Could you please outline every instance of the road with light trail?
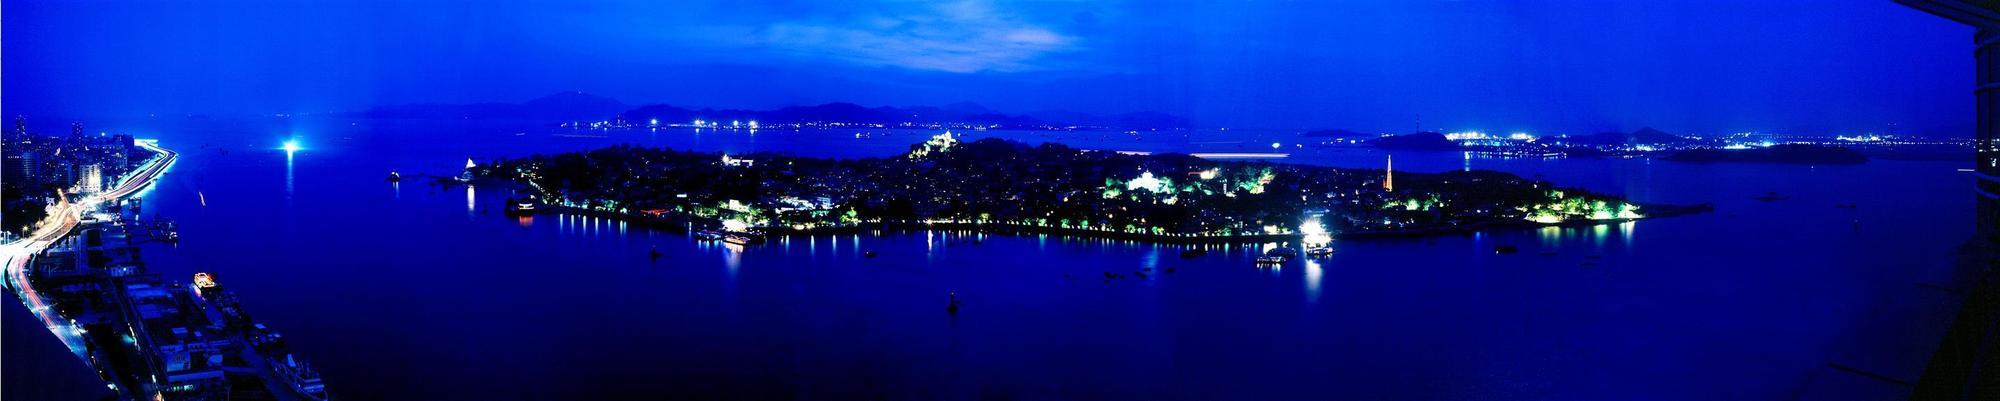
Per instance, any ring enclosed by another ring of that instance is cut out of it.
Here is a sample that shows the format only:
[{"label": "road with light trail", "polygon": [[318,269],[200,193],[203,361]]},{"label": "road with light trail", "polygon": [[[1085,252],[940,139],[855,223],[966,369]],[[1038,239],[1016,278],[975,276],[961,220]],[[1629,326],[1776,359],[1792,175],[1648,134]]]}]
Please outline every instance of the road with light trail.
[{"label": "road with light trail", "polygon": [[0,246],[0,258],[4,258],[6,280],[27,307],[77,356],[88,360],[87,351],[79,328],[60,316],[32,286],[29,277],[29,265],[33,258],[74,231],[86,214],[95,212],[104,203],[129,196],[153,184],[177,159],[177,153],[158,146],[152,141],[135,141],[136,145],[153,152],[157,155],[115,187],[83,198],[74,202],[65,201],[54,206],[54,210],[42,223],[36,231],[12,242]]}]

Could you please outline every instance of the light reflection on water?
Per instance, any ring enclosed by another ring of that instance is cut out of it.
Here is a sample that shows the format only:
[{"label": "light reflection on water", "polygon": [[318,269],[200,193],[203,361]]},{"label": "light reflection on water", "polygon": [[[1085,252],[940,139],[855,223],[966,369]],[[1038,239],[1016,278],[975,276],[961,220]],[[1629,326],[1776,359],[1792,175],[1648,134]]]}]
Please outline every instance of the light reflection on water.
[{"label": "light reflection on water", "polygon": [[[188,239],[227,238],[227,245],[148,249],[149,266],[183,278],[193,269],[287,267],[233,277],[253,304],[284,311],[268,315],[346,393],[361,398],[490,399],[612,398],[547,375],[523,375],[519,387],[534,395],[500,394],[490,388],[433,390],[419,383],[476,382],[493,369],[559,366],[596,384],[645,381],[665,359],[689,372],[716,374],[712,389],[747,390],[773,382],[767,371],[814,389],[840,388],[855,378],[841,373],[863,364],[882,373],[865,378],[892,387],[934,386],[941,398],[976,398],[982,386],[1032,390],[1068,380],[1108,386],[1101,393],[1025,393],[1022,398],[1239,398],[1316,398],[1335,385],[1352,398],[1394,398],[1432,378],[1464,379],[1464,387],[1440,388],[1433,399],[1476,398],[1497,391],[1543,391],[1522,398],[1593,399],[1610,387],[1675,389],[1661,398],[1780,398],[1799,384],[1788,380],[1717,380],[1686,387],[1687,375],[1603,375],[1604,370],[1702,372],[1701,377],[1812,376],[1856,327],[1910,328],[1929,316],[1874,299],[1917,291],[1908,282],[1929,279],[1951,247],[1908,233],[1968,234],[1970,195],[1961,175],[1930,173],[1942,164],[1884,161],[1828,173],[1769,166],[1695,166],[1622,160],[1474,160],[1474,168],[1507,168],[1563,184],[1627,193],[1647,202],[1717,202],[1717,213],[1649,221],[1648,244],[1636,243],[1635,225],[1494,231],[1473,236],[1345,242],[1335,259],[1295,261],[1299,274],[1253,267],[1251,258],[1275,244],[1186,246],[1220,251],[1200,258],[1151,257],[1159,266],[1181,270],[1141,290],[1128,279],[1101,284],[1092,276],[1175,247],[1135,247],[1128,241],[998,235],[984,246],[940,250],[936,265],[925,264],[923,236],[905,232],[829,235],[829,248],[768,246],[744,248],[695,241],[677,233],[590,241],[594,219],[561,213],[529,231],[495,213],[460,219],[455,193],[421,185],[397,204],[380,195],[381,176],[327,171],[378,171],[425,162],[322,152],[296,172],[316,185],[297,199],[298,219],[271,219],[273,205],[284,207],[295,189],[289,164],[283,193],[276,192],[273,154],[240,175],[216,168],[206,181],[166,179],[159,202],[146,207],[182,221]],[[602,138],[447,142],[448,135],[395,142],[436,167],[406,171],[450,172],[460,167],[459,154],[516,155],[605,146]],[[539,280],[466,280],[470,277],[545,277],[549,265],[579,269],[598,301],[581,308],[523,297]],[[745,144],[732,133],[707,133],[710,143],[677,149],[796,146],[800,152],[903,150],[912,138],[842,140],[858,146],[827,146],[816,132],[803,147],[787,139]],[[320,242],[386,249],[378,262],[398,279],[356,273],[326,247],[293,246]],[[1454,370],[1378,373],[1346,366],[1407,364],[1450,368],[1518,364],[1533,377],[1489,377]],[[1864,210],[1908,210],[1912,216],[1831,218],[1822,213],[1774,213],[1830,206],[1835,201],[1860,201]],[[1457,153],[1399,158],[1398,171],[1461,170],[1466,161]],[[1335,149],[1295,157],[1379,169],[1379,151]],[[950,321],[933,304],[949,290],[971,298],[975,307]],[[371,216],[429,223],[355,237]],[[491,350],[548,342],[572,344],[575,352],[494,354]],[[970,384],[931,374],[969,367],[997,372]],[[300,227],[298,236],[235,236],[239,226],[275,230]],[[1883,243],[1864,252],[1829,256],[1824,247],[1853,243]],[[1157,377],[1201,377],[1230,389],[1150,381]],[[1898,359],[1899,337],[1883,339],[1884,356],[1858,350],[1867,359]],[[1815,295],[1771,290],[1810,276]],[[1770,190],[1792,195],[1792,201],[1760,204],[1745,199]],[[229,204],[196,210],[197,189]],[[1577,266],[1593,253],[1619,274]],[[422,254],[463,253],[467,262],[441,263]],[[1813,227],[1771,238],[1760,227]],[[383,296],[341,298],[355,284]],[[643,262],[653,244],[668,255],[656,265]],[[1499,244],[1521,244],[1521,255],[1495,255]],[[1066,274],[1092,278],[1072,285],[1048,285]],[[203,177],[202,164],[186,162],[182,177]],[[1286,343],[1286,347],[1213,347],[1229,343]],[[552,236],[569,240],[496,248],[495,242],[532,243]],[[521,315],[579,316],[552,324]],[[378,344],[378,353],[345,352],[355,344]],[[807,398],[866,398],[803,390]],[[865,247],[882,253],[873,263],[856,255]],[[661,132],[660,141],[688,141],[686,134]],[[1538,257],[1530,248],[1538,244],[1562,254]],[[233,259],[220,267],[201,263],[220,255]],[[1753,355],[1721,352],[1718,347],[1760,350]],[[950,330],[947,323],[982,326],[982,330]],[[1245,360],[1271,368],[1241,372]],[[1867,231],[1853,231],[1854,219],[1867,219]],[[1799,308],[1823,308],[1830,313],[1798,314]]]},{"label": "light reflection on water", "polygon": [[294,152],[287,151],[285,161],[285,196],[288,202],[293,198],[295,190],[295,158]]},{"label": "light reflection on water", "polygon": [[1320,296],[1321,281],[1323,280],[1323,268],[1318,260],[1311,258],[1304,259],[1304,284],[1306,293],[1305,298],[1308,303],[1316,304],[1319,300]]}]

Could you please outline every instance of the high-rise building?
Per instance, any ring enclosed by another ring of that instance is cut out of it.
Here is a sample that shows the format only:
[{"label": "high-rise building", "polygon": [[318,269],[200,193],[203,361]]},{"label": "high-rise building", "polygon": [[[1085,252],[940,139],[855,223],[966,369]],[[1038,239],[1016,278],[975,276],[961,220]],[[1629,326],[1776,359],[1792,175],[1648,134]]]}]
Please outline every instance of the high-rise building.
[{"label": "high-rise building", "polygon": [[99,192],[103,189],[104,180],[103,169],[100,164],[92,163],[83,165],[79,169],[78,180],[76,184],[77,189],[76,192],[86,194],[93,194]]},{"label": "high-rise building", "polygon": [[1976,200],[1976,237],[1962,254],[1962,265],[1968,276],[1964,302],[1946,335],[1940,342],[1911,397],[1916,400],[2000,400],[2000,264],[1993,249],[2000,246],[2000,0],[1895,0],[1899,3],[1974,27],[1972,56],[1976,59],[1975,84],[1972,92],[1976,106],[1974,189]]},{"label": "high-rise building", "polygon": [[13,185],[28,187],[35,186],[29,181],[38,176],[37,171],[37,162],[34,154],[23,149],[11,149],[4,154],[4,162],[0,162],[0,184]]}]

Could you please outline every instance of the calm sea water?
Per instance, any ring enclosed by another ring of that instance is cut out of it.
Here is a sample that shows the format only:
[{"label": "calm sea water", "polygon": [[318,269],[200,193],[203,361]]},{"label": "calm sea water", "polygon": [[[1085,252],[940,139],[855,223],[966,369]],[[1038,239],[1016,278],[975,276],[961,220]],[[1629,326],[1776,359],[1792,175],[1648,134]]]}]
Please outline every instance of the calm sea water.
[{"label": "calm sea water", "polygon": [[[782,238],[745,250],[608,220],[558,214],[515,220],[500,213],[504,190],[431,187],[416,178],[394,186],[382,180],[388,171],[452,175],[465,161],[635,143],[734,153],[769,151],[832,157],[893,156],[933,132],[876,130],[864,140],[851,131],[583,132],[521,124],[304,120],[232,121],[141,120],[106,124],[179,150],[184,158],[146,198],[144,213],[178,220],[184,240],[177,246],[147,245],[148,267],[176,279],[207,271],[241,295],[256,318],[287,334],[340,398],[442,400],[652,398],[965,399],[1728,399],[1901,398],[1909,389],[1834,366],[1914,381],[1953,311],[1952,251],[1972,233],[1970,180],[1955,162],[1875,161],[1861,166],[1695,165],[1643,160],[1469,160],[1454,152],[1396,152],[1398,171],[1496,169],[1657,203],[1714,203],[1715,213],[1592,227],[1494,231],[1424,239],[1341,241],[1333,258],[1263,269],[1250,265],[1256,247],[1227,247],[1199,259],[1182,259],[1176,246],[1056,237],[919,232]],[[967,132],[1113,151],[1290,151],[1290,162],[1379,169],[1386,153],[1368,148],[1299,149],[1294,135],[1269,131],[1136,136],[1116,133]],[[88,394],[91,383],[80,362],[53,348],[53,339],[14,301],[6,307],[7,385]],[[1102,273],[1150,269],[1151,277],[1104,281]],[[294,134],[308,148],[289,157],[275,147]],[[966,301],[957,317],[942,311],[952,291]],[[1773,203],[1751,199],[1769,191],[1790,197]],[[1499,244],[1518,245],[1518,254],[1493,254]]]}]

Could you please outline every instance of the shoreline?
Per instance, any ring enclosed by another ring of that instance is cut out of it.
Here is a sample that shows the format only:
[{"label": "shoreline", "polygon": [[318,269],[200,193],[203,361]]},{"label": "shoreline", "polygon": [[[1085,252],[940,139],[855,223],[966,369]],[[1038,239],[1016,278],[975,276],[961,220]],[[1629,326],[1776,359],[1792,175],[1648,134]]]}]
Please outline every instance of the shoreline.
[{"label": "shoreline", "polygon": [[[1304,235],[1295,233],[1254,235],[1206,236],[1137,233],[1003,223],[951,222],[934,222],[901,220],[889,221],[885,220],[846,226],[799,229],[787,227],[755,227],[770,236],[845,234],[876,230],[920,230],[927,229],[964,230],[992,234],[1047,234],[1074,237],[1141,241],[1165,244],[1238,244],[1301,241]],[[1534,229],[1546,227],[1583,227],[1681,216],[1714,211],[1709,204],[1687,205],[1647,204],[1642,206],[1663,212],[1636,219],[1574,220],[1552,223],[1540,223],[1524,220],[1492,220],[1451,227],[1433,227],[1389,231],[1343,232],[1331,234],[1335,240],[1359,240],[1400,239],[1469,234],[1491,229]],[[549,204],[543,204],[554,211],[607,218],[655,228],[667,228],[674,233],[692,234],[687,225],[720,225],[720,220],[669,212],[656,218],[634,213],[623,213]]]},{"label": "shoreline", "polygon": [[[116,195],[105,197],[103,192],[75,202],[66,202],[60,213],[49,215],[61,224],[54,226],[44,225],[36,228],[34,233],[4,246],[9,248],[6,256],[6,284],[32,313],[77,356],[88,364],[90,360],[87,348],[83,345],[75,327],[62,319],[33,286],[27,271],[30,262],[53,245],[70,236],[79,225],[83,213],[94,209],[101,203],[123,199],[155,184],[178,159],[178,153],[150,142],[141,142],[140,147],[156,154],[110,192]],[[144,175],[144,180],[137,179]]]}]

